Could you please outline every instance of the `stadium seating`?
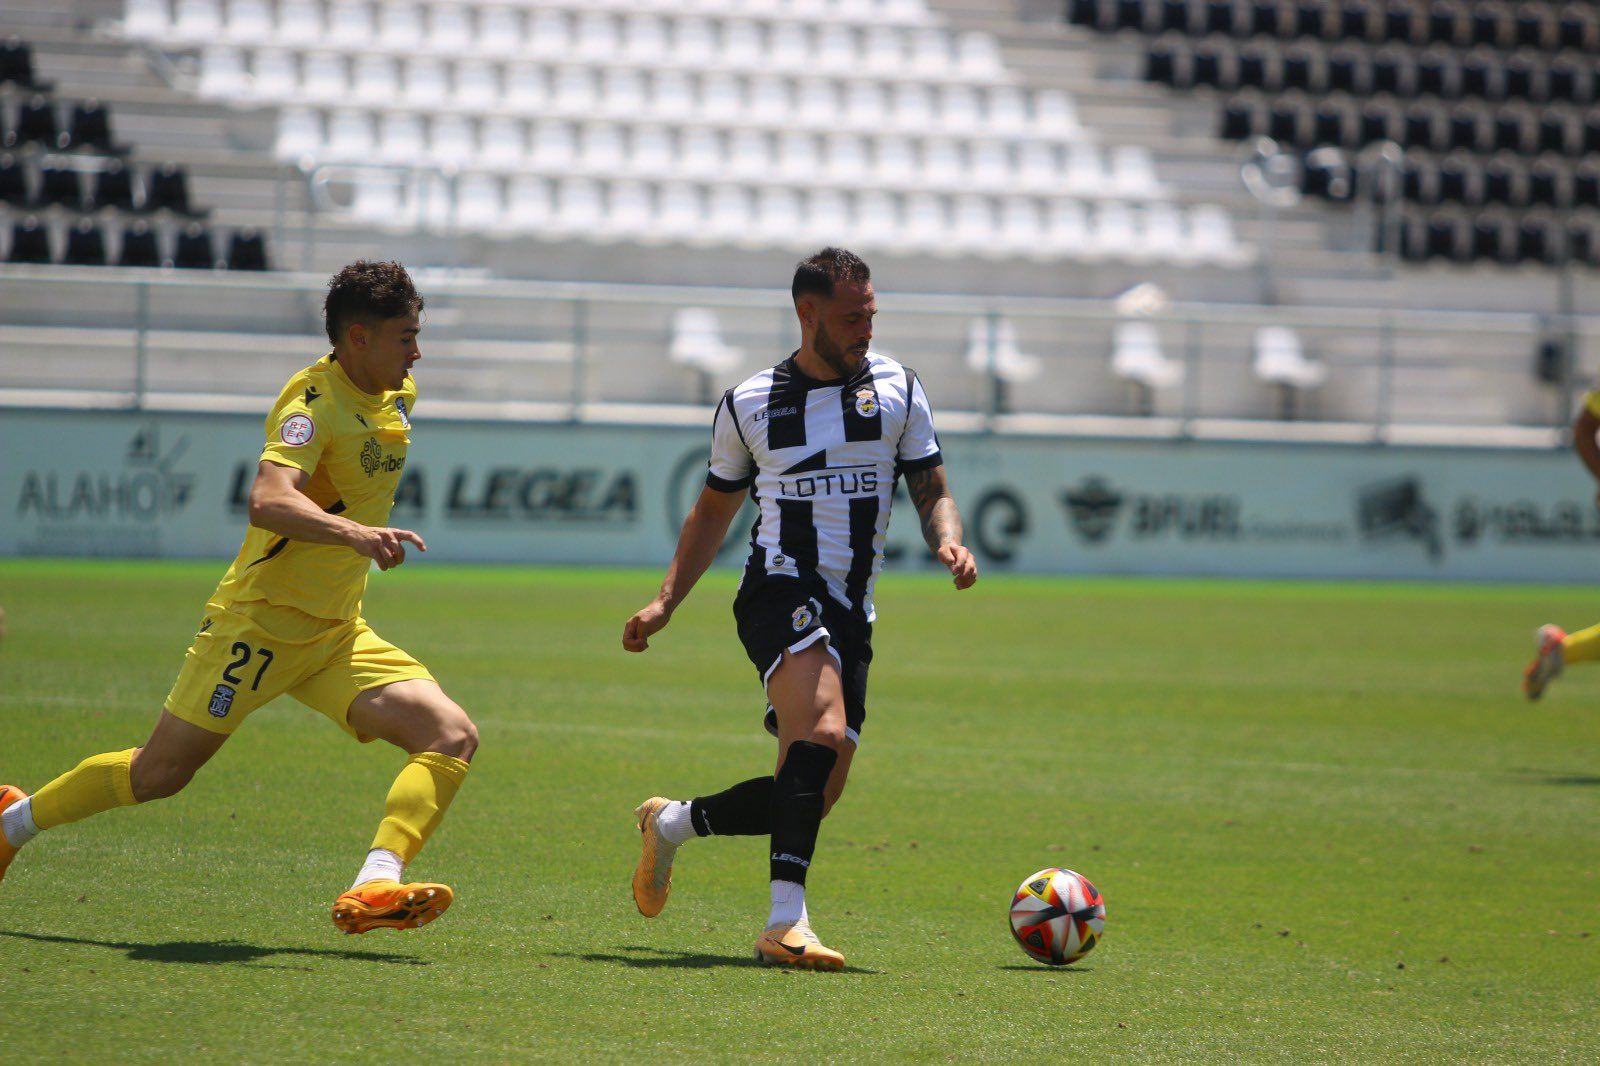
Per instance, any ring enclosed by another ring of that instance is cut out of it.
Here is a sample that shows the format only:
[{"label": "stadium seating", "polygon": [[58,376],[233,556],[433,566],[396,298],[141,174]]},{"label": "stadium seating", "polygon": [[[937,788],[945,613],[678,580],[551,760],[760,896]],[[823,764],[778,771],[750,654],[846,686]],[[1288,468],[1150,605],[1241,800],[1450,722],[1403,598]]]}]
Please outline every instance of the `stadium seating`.
[{"label": "stadium seating", "polygon": [[[1237,265],[1251,257],[1223,213],[1167,204],[1174,196],[1142,146],[1100,147],[1064,91],[1018,86],[1004,68],[993,36],[947,29],[916,0],[697,2],[691,9],[657,0],[646,3],[368,2],[364,0],[128,0],[122,32],[135,39],[198,53],[197,92],[204,98],[277,110],[276,158],[303,168],[380,164],[435,172],[443,178],[367,175],[357,180],[348,216],[357,223],[486,234],[655,242],[688,239],[753,247],[786,247],[853,224],[863,247],[1028,258]],[[1091,223],[1053,232],[1044,222],[1053,216]],[[1054,206],[1064,197],[1080,203],[1076,212]],[[1228,233],[1207,245],[1220,221]]]},{"label": "stadium seating", "polygon": [[[1378,183],[1364,177],[1355,154],[1376,142],[1394,142],[1405,151],[1404,199],[1426,207],[1455,204],[1564,212],[1596,206],[1596,176],[1591,160],[1600,147],[1600,8],[1584,3],[1437,2],[1424,5],[1391,0],[1279,3],[1263,0],[1070,0],[1067,20],[1105,32],[1132,31],[1146,35],[1145,78],[1181,90],[1203,88],[1221,91],[1217,132],[1228,141],[1264,137],[1304,155],[1302,192],[1342,202],[1382,192]],[[1447,212],[1408,220],[1401,251],[1414,263],[1436,259],[1555,263],[1566,261],[1566,229],[1534,215],[1484,223],[1509,227],[1505,235],[1464,238],[1461,219]]]},{"label": "stadium seating", "polygon": [[[130,150],[113,137],[110,108],[94,98],[63,100],[49,92],[49,86],[33,76],[31,45],[14,38],[0,44],[0,73],[8,83],[36,90],[15,102],[15,120],[0,128],[0,138],[8,150],[0,151],[0,210],[23,214],[0,214],[11,235],[7,261],[82,266],[158,266],[169,264],[209,268],[218,265],[247,270],[265,269],[268,261],[263,237],[246,226],[229,235],[229,253],[219,265],[212,244],[214,234],[176,233],[177,219],[199,219],[209,213],[191,202],[187,169],[169,162],[138,166],[124,159]],[[151,214],[153,222],[126,220],[132,214]],[[163,257],[159,249],[164,238],[174,255]],[[8,115],[6,107],[0,105],[0,119]]]}]

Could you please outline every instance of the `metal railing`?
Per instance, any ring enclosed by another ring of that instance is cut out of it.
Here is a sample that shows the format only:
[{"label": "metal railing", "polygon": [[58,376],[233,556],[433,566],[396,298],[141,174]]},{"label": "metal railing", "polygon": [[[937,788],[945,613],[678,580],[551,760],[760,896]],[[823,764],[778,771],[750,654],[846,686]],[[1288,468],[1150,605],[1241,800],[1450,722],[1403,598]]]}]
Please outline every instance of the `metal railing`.
[{"label": "metal railing", "polygon": [[[1551,446],[1561,441],[1577,392],[1577,360],[1565,360],[1543,381],[1534,372],[1543,345],[1563,336],[1600,337],[1600,318],[1391,310],[1376,315],[1343,308],[1281,308],[1177,303],[1131,318],[1106,301],[983,297],[882,292],[876,348],[917,368],[948,428],[986,431],[1134,436]],[[799,341],[788,294],[783,290],[501,281],[421,269],[415,276],[428,301],[421,370],[424,401],[435,414],[474,418],[676,421],[703,420],[708,382],[716,391],[786,355]],[[250,275],[201,272],[0,266],[0,404],[259,410],[292,371],[327,348],[319,317],[326,278],[305,272]],[[1301,395],[1301,418],[1286,419],[1285,389],[1262,379],[1253,368],[1257,328],[1287,325],[1328,373],[1326,383]],[[728,345],[744,353],[738,368],[712,382],[704,371],[669,359],[674,313],[692,305],[717,314]],[[1165,358],[1182,366],[1179,383],[1152,388],[1112,371],[1119,326],[1136,320],[1153,327]]]}]

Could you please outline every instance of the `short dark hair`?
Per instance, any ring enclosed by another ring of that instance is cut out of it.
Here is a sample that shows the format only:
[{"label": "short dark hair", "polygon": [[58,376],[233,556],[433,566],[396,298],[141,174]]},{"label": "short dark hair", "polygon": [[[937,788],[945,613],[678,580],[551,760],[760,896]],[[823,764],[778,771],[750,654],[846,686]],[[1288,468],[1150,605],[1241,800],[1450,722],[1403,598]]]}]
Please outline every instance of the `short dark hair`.
[{"label": "short dark hair", "polygon": [[400,317],[423,310],[424,300],[404,267],[396,261],[376,262],[362,259],[352,262],[331,277],[324,305],[325,330],[331,342],[336,344],[352,322],[373,322]]},{"label": "short dark hair", "polygon": [[845,249],[830,246],[801,261],[796,268],[791,289],[794,300],[808,294],[832,297],[836,283],[865,283],[871,280],[870,268],[860,257]]}]

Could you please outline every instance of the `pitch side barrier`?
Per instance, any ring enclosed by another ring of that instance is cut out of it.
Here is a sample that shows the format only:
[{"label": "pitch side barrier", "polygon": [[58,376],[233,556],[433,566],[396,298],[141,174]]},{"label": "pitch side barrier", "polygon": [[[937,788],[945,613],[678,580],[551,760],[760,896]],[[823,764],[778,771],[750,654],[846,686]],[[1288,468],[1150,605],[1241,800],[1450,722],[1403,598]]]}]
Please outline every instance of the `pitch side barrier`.
[{"label": "pitch side barrier", "polygon": [[[987,571],[1482,579],[1510,581],[1593,581],[1600,577],[1600,520],[1590,483],[1569,453],[1549,449],[1137,440],[945,431],[942,442],[972,545]],[[414,443],[398,492],[393,521],[427,537],[430,560],[659,566],[670,557],[679,525],[704,481],[709,439],[707,427],[591,421],[491,422],[443,418],[423,405],[416,413]],[[245,501],[263,436],[262,414],[8,409],[0,414],[0,555],[228,556],[236,551],[246,524]],[[933,570],[912,520],[893,525],[887,549],[891,569]],[[731,531],[719,561],[732,565],[742,558],[754,510],[748,503]],[[847,491],[846,480],[818,478],[814,492]]]},{"label": "pitch side barrier", "polygon": [[[878,349],[918,369],[945,429],[1020,435],[1551,447],[1557,444],[1592,370],[1584,357],[1600,334],[1600,317],[1168,303],[1159,298],[1122,301],[1013,299],[887,292],[880,294]],[[697,424],[725,386],[787,354],[799,341],[787,291],[487,280],[454,271],[416,271],[428,301],[424,336],[423,401],[435,416],[489,420]],[[327,348],[320,329],[321,273],[252,275],[0,265],[0,405],[142,410],[261,411],[290,373]]]}]

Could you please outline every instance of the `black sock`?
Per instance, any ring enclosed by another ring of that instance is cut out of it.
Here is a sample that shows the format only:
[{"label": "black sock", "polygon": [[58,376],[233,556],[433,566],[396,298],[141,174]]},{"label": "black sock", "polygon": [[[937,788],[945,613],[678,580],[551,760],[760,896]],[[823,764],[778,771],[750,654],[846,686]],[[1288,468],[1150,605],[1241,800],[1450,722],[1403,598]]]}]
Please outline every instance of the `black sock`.
[{"label": "black sock", "polygon": [[770,876],[772,880],[782,880],[804,884],[815,846],[824,806],[824,791],[838,755],[833,749],[807,741],[797,741],[792,744],[774,780],[772,803]]},{"label": "black sock", "polygon": [[744,781],[716,794],[692,799],[690,811],[691,823],[698,836],[719,835],[767,835],[771,833],[771,818],[774,778],[770,775]]}]

